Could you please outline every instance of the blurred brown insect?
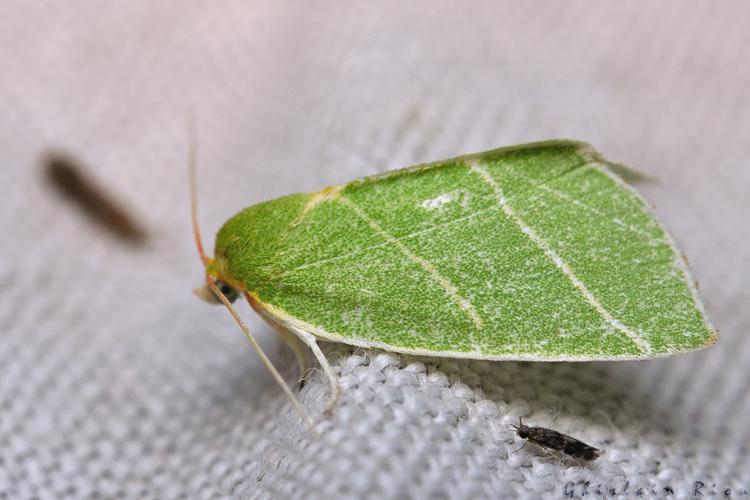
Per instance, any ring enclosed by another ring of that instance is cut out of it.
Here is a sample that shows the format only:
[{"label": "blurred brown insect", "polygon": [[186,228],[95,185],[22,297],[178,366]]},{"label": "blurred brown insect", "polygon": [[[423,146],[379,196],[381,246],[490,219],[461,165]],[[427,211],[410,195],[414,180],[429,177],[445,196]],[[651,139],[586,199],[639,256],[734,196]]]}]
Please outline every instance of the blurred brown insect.
[{"label": "blurred brown insect", "polygon": [[83,169],[67,156],[57,153],[51,153],[44,159],[45,175],[52,186],[58,191],[74,202],[103,227],[113,234],[124,240],[138,244],[143,243],[146,238],[146,233],[108,194],[84,175]]},{"label": "blurred brown insect", "polygon": [[523,425],[521,417],[519,417],[519,425],[513,427],[519,437],[544,448],[560,452],[577,460],[592,461],[598,458],[602,454],[600,450],[568,435],[559,432],[548,428]]}]

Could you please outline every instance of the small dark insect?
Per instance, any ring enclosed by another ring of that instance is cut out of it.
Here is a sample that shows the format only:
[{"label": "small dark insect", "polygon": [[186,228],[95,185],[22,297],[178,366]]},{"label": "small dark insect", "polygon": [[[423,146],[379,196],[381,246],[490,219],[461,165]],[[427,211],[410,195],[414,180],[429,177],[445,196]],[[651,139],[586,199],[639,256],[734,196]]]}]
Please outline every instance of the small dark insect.
[{"label": "small dark insect", "polygon": [[598,458],[602,454],[600,450],[570,436],[557,431],[541,427],[535,427],[524,425],[520,416],[518,426],[512,426],[516,431],[519,437],[547,449],[557,451],[578,460],[592,461]]},{"label": "small dark insect", "polygon": [[146,240],[146,232],[132,220],[125,211],[100,188],[84,175],[83,169],[77,165],[73,160],[63,155],[52,153],[45,158],[45,175],[52,186],[72,201],[76,203],[90,216],[113,234],[132,243],[140,244]]}]

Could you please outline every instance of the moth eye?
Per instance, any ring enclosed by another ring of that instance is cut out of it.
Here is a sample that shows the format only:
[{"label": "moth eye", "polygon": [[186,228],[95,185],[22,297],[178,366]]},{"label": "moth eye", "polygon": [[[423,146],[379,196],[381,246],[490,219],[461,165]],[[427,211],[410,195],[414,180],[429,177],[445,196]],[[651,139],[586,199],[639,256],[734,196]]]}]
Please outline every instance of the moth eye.
[{"label": "moth eye", "polygon": [[239,297],[239,292],[233,287],[227,283],[221,280],[216,280],[216,285],[220,292],[228,299],[230,303],[235,301]]},{"label": "moth eye", "polygon": [[[218,296],[206,285],[193,290],[194,294],[204,301],[211,304],[220,304],[222,303]],[[227,298],[230,303],[235,301],[239,296],[239,291],[227,283],[221,280],[216,280],[215,285],[223,295]]]},{"label": "moth eye", "polygon": [[518,432],[519,437],[523,438],[524,439],[528,438],[529,434],[527,430],[525,429],[519,429]]}]

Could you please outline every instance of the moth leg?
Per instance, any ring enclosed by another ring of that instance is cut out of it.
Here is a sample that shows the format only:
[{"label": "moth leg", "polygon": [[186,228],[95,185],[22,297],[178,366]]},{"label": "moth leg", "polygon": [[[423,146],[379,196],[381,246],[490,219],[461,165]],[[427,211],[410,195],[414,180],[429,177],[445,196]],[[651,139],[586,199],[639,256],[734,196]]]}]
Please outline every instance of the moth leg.
[{"label": "moth leg", "polygon": [[543,449],[544,453],[540,457],[540,459],[550,459],[554,460],[561,461],[561,457],[558,455],[556,455],[550,451],[546,449]]},{"label": "moth leg", "polygon": [[577,465],[577,466],[582,468],[584,467],[577,459],[573,458],[573,460]]},{"label": "moth leg", "polygon": [[519,452],[520,451],[525,447],[528,442],[529,441],[524,441],[523,445],[519,448],[517,450],[513,450],[511,453]]},{"label": "moth leg", "polygon": [[328,378],[331,392],[328,401],[326,405],[325,414],[331,416],[340,394],[340,389],[337,377],[324,354],[318,345],[315,337],[311,334],[304,332],[297,332],[300,338],[312,351],[317,360],[320,364],[323,371]]},{"label": "moth leg", "polygon": [[286,329],[272,322],[269,323],[276,332],[282,339],[293,351],[297,360],[300,372],[300,376],[299,380],[300,386],[304,385],[304,377],[308,368],[305,344],[298,336]]}]

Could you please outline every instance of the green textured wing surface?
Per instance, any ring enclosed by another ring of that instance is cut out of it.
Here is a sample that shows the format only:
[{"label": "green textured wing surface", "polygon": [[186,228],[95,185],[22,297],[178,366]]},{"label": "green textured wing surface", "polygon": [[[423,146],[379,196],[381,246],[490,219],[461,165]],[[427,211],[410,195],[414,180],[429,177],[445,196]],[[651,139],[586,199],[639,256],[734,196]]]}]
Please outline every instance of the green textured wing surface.
[{"label": "green textured wing surface", "polygon": [[[653,357],[699,348],[715,340],[681,255],[638,195],[607,171],[601,159],[583,143],[556,141],[507,148],[365,178],[311,195],[293,195],[253,207],[231,219],[217,240],[217,255],[223,256],[227,272],[244,283],[276,320],[329,339],[408,352],[495,359],[621,359]],[[265,229],[256,229],[261,217],[268,218]],[[262,244],[251,238],[264,234]]]}]

